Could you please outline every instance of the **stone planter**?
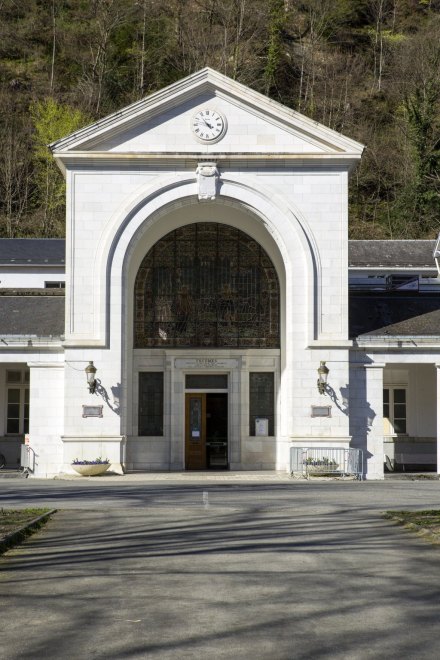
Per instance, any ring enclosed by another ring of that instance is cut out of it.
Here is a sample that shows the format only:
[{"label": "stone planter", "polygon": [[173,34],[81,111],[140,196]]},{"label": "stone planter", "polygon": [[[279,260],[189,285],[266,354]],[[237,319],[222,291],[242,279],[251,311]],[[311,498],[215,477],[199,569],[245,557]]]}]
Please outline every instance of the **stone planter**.
[{"label": "stone planter", "polygon": [[95,476],[105,473],[110,466],[110,463],[100,463],[98,464],[72,464],[72,468],[78,473],[83,476]]},{"label": "stone planter", "polygon": [[307,473],[311,474],[322,475],[327,474],[331,474],[338,471],[339,465],[307,465]]}]

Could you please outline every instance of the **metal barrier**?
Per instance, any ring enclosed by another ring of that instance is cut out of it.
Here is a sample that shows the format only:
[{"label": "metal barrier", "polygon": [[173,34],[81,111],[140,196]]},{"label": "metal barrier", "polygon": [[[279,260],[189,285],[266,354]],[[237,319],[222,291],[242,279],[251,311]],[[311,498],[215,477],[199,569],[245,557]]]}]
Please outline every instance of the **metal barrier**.
[{"label": "metal barrier", "polygon": [[25,445],[21,445],[21,458],[20,463],[23,473],[27,475],[31,472],[34,472],[35,466],[35,453],[33,449],[28,445],[24,444]]},{"label": "metal barrier", "polygon": [[302,448],[290,447],[290,473],[294,476],[299,475],[308,479],[312,476],[342,476],[340,477],[353,476],[358,480],[363,480],[363,454],[362,450],[354,448],[322,447],[302,447]]}]

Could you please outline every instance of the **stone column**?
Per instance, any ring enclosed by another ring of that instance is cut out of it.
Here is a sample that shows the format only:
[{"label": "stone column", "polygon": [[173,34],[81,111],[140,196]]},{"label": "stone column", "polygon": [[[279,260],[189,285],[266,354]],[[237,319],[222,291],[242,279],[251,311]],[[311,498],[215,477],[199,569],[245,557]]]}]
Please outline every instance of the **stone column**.
[{"label": "stone column", "polygon": [[366,464],[364,467],[366,474],[366,478],[370,480],[379,479],[384,479],[384,454],[383,421],[383,370],[386,364],[380,363],[365,365],[365,392],[364,413],[363,418],[366,425],[367,441]]}]

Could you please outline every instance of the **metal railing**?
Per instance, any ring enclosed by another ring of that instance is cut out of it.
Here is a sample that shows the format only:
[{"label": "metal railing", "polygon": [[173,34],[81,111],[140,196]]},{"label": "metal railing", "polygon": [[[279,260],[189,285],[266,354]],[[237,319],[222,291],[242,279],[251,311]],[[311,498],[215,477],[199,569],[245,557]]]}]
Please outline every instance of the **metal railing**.
[{"label": "metal railing", "polygon": [[320,476],[325,477],[330,476],[342,476],[340,477],[353,476],[360,480],[364,478],[363,465],[363,454],[362,450],[354,448],[326,447],[290,447],[290,472],[292,476],[301,476],[308,479],[312,476]]},{"label": "metal railing", "polygon": [[21,458],[20,462],[23,473],[27,475],[34,472],[35,468],[35,453],[33,449],[28,445],[21,445]]}]

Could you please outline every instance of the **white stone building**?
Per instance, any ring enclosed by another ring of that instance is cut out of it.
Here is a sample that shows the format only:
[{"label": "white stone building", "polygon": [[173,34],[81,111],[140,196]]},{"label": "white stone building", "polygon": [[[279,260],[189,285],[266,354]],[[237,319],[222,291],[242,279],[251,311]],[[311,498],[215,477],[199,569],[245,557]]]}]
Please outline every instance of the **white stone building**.
[{"label": "white stone building", "polygon": [[[73,458],[109,457],[115,470],[182,470],[186,469],[289,470],[289,447],[357,447],[366,451],[365,477],[383,479],[385,454],[392,465],[412,451],[418,465],[421,453],[436,463],[437,354],[439,338],[425,322],[411,334],[407,326],[388,334],[377,330],[406,320],[397,314],[378,324],[361,317],[379,290],[389,295],[391,275],[408,275],[409,264],[362,264],[363,242],[357,242],[350,278],[354,287],[367,280],[370,286],[353,296],[354,319],[360,318],[354,337],[349,334],[349,295],[347,191],[349,173],[361,157],[363,146],[207,68],[50,146],[67,183],[65,325],[60,328],[62,289],[52,296],[0,295],[0,304],[26,308],[27,328],[16,328],[11,320],[0,322],[0,381],[5,403],[3,443],[28,431],[35,458],[35,477],[68,472]],[[323,361],[330,371],[324,395],[317,390],[317,369]],[[96,369],[96,387],[89,393],[84,370],[91,361]],[[399,294],[407,287],[414,298],[414,285],[400,279]],[[426,265],[435,287],[435,263]],[[419,281],[425,271],[415,268],[412,276]]]}]

